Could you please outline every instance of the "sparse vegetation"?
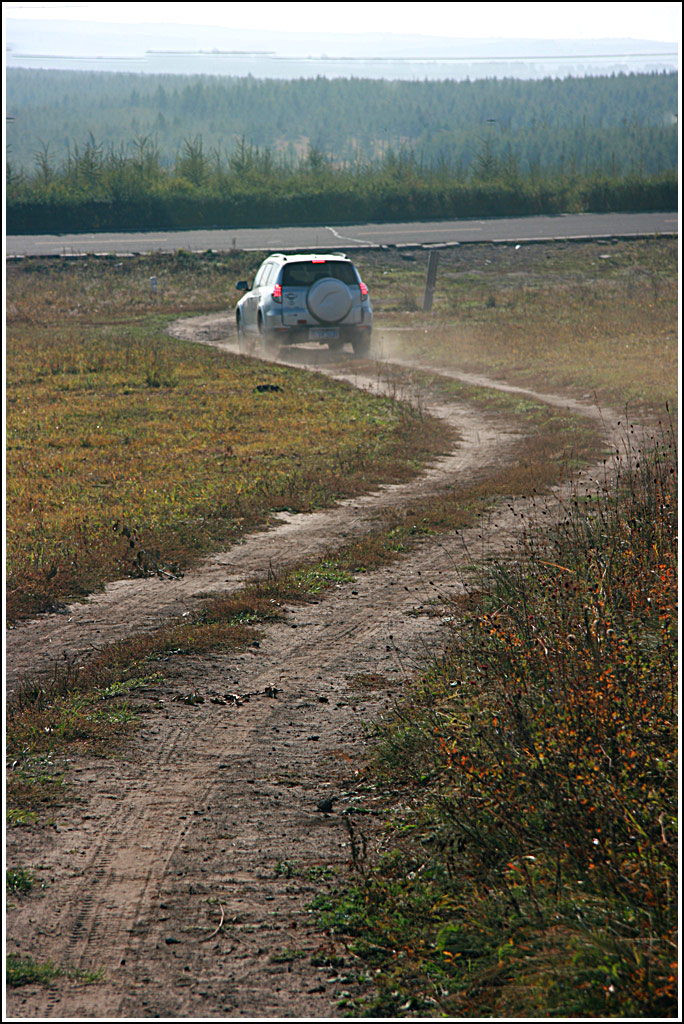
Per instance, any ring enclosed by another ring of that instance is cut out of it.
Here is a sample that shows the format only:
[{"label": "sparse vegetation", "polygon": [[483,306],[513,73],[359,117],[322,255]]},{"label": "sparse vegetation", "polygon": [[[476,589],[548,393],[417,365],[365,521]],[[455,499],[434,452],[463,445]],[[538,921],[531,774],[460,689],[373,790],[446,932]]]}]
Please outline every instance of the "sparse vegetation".
[{"label": "sparse vegetation", "polygon": [[30,957],[24,957],[14,954],[8,954],[6,958],[6,982],[9,987],[19,987],[27,985],[51,985],[58,977],[65,977],[82,984],[96,984],[102,981],[104,976],[102,970],[88,971],[58,966],[51,961],[39,962]]},{"label": "sparse vegetation", "polygon": [[32,892],[36,887],[40,885],[33,871],[23,867],[6,868],[6,891],[8,895],[26,895]]},{"label": "sparse vegetation", "polygon": [[52,753],[53,741],[53,725],[42,727],[48,730],[43,737],[39,734],[38,714],[32,717],[32,727],[27,730],[34,745],[22,748],[11,740],[11,731],[8,727],[6,745],[9,762],[6,773],[6,819],[9,826],[25,826],[37,823],[41,815],[44,817],[67,800],[66,763]]},{"label": "sparse vegetation", "polygon": [[19,987],[24,985],[35,984],[44,985],[49,984],[64,973],[62,969],[50,961],[39,963],[30,957],[23,957],[13,954],[9,954],[6,959],[6,977],[7,985],[11,987]]},{"label": "sparse vegetation", "polygon": [[283,949],[271,955],[271,963],[291,963],[299,959],[303,959],[307,956],[307,952],[305,950],[295,949]]}]

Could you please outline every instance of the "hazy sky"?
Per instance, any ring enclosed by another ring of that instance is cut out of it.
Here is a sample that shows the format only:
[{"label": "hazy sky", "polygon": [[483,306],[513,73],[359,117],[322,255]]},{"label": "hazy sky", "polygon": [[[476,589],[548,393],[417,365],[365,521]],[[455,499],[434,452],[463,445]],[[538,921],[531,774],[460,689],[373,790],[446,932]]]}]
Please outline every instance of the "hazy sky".
[{"label": "hazy sky", "polygon": [[681,36],[681,3],[663,3],[429,3],[415,4],[352,2],[337,3],[245,2],[232,3],[3,3],[4,17],[134,23],[139,22],[180,23],[288,31],[433,35],[445,37],[574,39],[591,38],[634,38],[678,43]]}]

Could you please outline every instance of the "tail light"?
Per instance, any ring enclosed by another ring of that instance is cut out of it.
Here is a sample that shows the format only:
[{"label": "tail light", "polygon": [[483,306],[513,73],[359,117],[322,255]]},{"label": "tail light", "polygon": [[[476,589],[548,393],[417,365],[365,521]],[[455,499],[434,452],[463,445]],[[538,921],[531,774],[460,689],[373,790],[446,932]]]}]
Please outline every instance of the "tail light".
[{"label": "tail light", "polygon": [[274,301],[278,302],[282,302],[282,287],[280,283],[276,283],[273,288],[272,297]]},{"label": "tail light", "polygon": [[367,298],[369,293],[368,287],[360,280],[359,285],[360,289],[362,298],[363,299]]}]

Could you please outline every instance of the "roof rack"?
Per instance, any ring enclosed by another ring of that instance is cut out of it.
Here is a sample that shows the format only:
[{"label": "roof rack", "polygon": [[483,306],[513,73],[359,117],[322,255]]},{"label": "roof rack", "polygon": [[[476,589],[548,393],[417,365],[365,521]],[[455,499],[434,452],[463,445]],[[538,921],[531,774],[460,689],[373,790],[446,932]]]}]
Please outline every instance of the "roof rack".
[{"label": "roof rack", "polygon": [[291,259],[325,258],[329,256],[333,256],[344,259],[348,258],[346,253],[338,250],[332,251],[325,252],[311,252],[271,253],[268,258],[280,258],[284,260]]},{"label": "roof rack", "polygon": [[304,255],[311,256],[317,258],[323,258],[331,256],[342,258],[347,258],[346,253],[339,251],[330,250],[325,252],[313,252]]}]

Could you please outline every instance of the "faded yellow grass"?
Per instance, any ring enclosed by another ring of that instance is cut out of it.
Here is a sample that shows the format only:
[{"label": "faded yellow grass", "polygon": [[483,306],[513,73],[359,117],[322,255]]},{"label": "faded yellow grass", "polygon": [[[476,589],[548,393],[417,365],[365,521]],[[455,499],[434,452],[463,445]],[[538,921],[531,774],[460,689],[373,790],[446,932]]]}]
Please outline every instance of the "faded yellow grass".
[{"label": "faded yellow grass", "polygon": [[657,238],[606,243],[553,243],[541,246],[478,246],[442,252],[433,313],[419,313],[427,257],[422,255],[404,271],[398,266],[388,273],[370,265],[367,274],[378,307],[387,309],[382,319],[388,354],[430,361],[434,365],[480,373],[544,390],[559,388],[638,411],[662,412],[666,401],[675,408],[678,390],[678,248],[676,239]]}]

